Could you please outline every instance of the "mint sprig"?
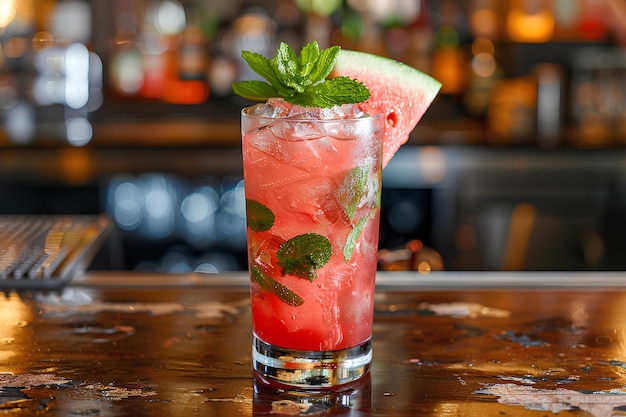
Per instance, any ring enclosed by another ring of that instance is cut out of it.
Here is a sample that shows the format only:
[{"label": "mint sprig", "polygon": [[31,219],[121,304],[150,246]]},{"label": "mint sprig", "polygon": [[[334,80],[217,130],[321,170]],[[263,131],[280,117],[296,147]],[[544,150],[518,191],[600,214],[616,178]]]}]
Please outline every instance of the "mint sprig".
[{"label": "mint sprig", "polygon": [[337,59],[341,47],[335,46],[320,50],[317,42],[313,41],[302,48],[299,55],[285,43],[281,42],[276,55],[269,59],[260,54],[248,51],[242,51],[242,57],[254,72],[267,81],[256,80],[235,82],[231,85],[234,92],[241,97],[255,101],[266,101],[271,98],[281,97],[288,102],[305,107],[316,107],[329,108],[336,105],[360,103],[365,101],[370,97],[370,93],[366,86],[362,83],[344,76],[328,79]]}]

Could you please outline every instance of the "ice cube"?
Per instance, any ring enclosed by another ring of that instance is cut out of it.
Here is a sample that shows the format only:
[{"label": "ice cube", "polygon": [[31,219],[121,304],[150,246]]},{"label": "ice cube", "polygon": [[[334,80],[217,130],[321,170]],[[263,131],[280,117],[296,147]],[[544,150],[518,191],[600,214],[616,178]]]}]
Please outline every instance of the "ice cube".
[{"label": "ice cube", "polygon": [[314,176],[293,183],[289,185],[289,191],[286,196],[289,210],[296,214],[303,221],[312,221],[316,223],[327,224],[332,224],[342,219],[342,209],[334,197],[338,186],[336,182],[332,177],[324,176]]},{"label": "ice cube", "polygon": [[283,149],[285,153],[289,155],[289,163],[301,170],[305,172],[312,172],[323,167],[331,160],[336,157],[338,150],[335,146],[332,139],[324,136],[303,141],[291,142],[283,142]]},{"label": "ice cube", "polygon": [[[262,157],[254,152],[248,152],[248,163],[252,169],[262,172],[288,169],[285,165],[297,168],[303,178],[309,176],[311,172],[323,166],[330,155],[337,152],[330,139],[324,138],[311,141],[305,141],[293,142],[275,139],[270,133],[268,129],[261,129],[253,133],[245,136],[247,145],[275,159],[274,163],[267,157]],[[264,187],[278,185],[284,185],[299,174],[293,168],[288,176],[269,173],[259,176],[258,180]]]},{"label": "ice cube", "polygon": [[247,111],[247,114],[254,116],[265,117],[270,117],[273,112],[273,108],[272,108],[265,103],[258,103],[260,104],[251,105]]},{"label": "ice cube", "polygon": [[250,107],[249,114],[260,117],[269,118],[277,118],[284,117],[288,116],[291,105],[287,103],[282,99],[269,99],[266,103],[262,103],[256,104]]},{"label": "ice cube", "polygon": [[325,132],[327,135],[340,140],[357,140],[365,142],[370,142],[370,138],[374,137],[380,128],[376,123],[372,123],[367,119],[360,119],[355,121],[345,122],[340,121],[342,120],[325,122]]},{"label": "ice cube", "polygon": [[287,102],[281,98],[271,98],[267,100],[267,105],[273,108],[274,110],[275,117],[288,117],[290,110],[293,106],[292,104]]},{"label": "ice cube", "polygon": [[[246,145],[274,158],[278,162],[283,164],[290,163],[292,158],[289,153],[284,147],[285,141],[279,140],[272,134],[271,125],[262,127],[244,136],[244,140],[246,141]],[[249,157],[249,162],[252,166],[256,166],[257,164],[266,165],[271,162],[267,158],[258,155]],[[250,155],[253,155],[253,152],[246,152]]]},{"label": "ice cube", "polygon": [[350,118],[359,118],[364,114],[356,104],[346,104],[344,105],[337,105],[330,108],[304,107],[295,104],[289,111],[289,117],[316,120],[334,120]]},{"label": "ice cube", "polygon": [[304,107],[297,105],[293,105],[290,109],[288,116],[288,117],[293,118],[297,118],[312,119],[314,118],[314,114],[309,115],[311,108]]},{"label": "ice cube", "polygon": [[314,139],[322,137],[325,135],[324,129],[319,123],[301,121],[297,123],[277,122],[269,127],[276,138],[288,141],[298,141]]},{"label": "ice cube", "polygon": [[331,120],[339,119],[358,118],[363,116],[362,110],[355,104],[346,104],[334,106],[330,108],[321,109],[321,118],[326,119],[333,119]]}]

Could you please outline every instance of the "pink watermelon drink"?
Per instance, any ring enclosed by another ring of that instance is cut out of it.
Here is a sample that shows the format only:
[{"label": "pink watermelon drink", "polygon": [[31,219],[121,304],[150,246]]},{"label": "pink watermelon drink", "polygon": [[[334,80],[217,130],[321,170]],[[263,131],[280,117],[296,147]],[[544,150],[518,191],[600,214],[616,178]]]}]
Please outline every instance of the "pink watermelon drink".
[{"label": "pink watermelon drink", "polygon": [[376,270],[381,178],[381,153],[383,122],[382,117],[349,114],[341,119],[311,120],[306,108],[288,105],[280,106],[280,112],[291,116],[276,118],[257,116],[271,105],[258,105],[243,111],[243,154],[247,206],[249,253],[251,276],[253,328],[256,336],[270,344],[291,349],[321,351],[332,351],[354,347],[367,342],[371,335],[374,280]]},{"label": "pink watermelon drink", "polygon": [[[245,108],[242,113],[242,141],[254,339],[253,346],[254,371],[266,382],[306,389],[332,389],[356,380],[367,373],[372,358],[371,343],[382,169],[407,137],[434,98],[440,85],[429,77],[396,61],[332,47],[321,51],[315,42],[305,46],[298,55],[285,44],[281,44],[275,57],[269,59],[245,50],[242,55],[251,68],[268,81],[245,81],[232,84],[236,94],[265,103]],[[377,67],[373,77],[367,70],[368,65]],[[422,86],[407,88],[416,79]],[[355,78],[356,72],[363,76],[364,82]],[[405,93],[389,93],[391,88]],[[334,77],[328,78],[334,66]]]}]

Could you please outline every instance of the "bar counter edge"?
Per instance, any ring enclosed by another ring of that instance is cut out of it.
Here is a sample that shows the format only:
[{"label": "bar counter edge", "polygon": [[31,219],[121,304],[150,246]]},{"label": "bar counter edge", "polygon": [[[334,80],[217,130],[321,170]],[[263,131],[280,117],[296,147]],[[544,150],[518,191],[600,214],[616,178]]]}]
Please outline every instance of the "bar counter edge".
[{"label": "bar counter edge", "polygon": [[[626,287],[626,272],[620,271],[539,271],[535,272],[499,271],[444,271],[421,274],[417,272],[401,271],[396,272],[386,271],[378,271],[376,281],[377,287],[386,291],[488,288],[595,288]],[[214,273],[188,273],[180,274],[152,273],[129,271],[88,271],[75,277],[68,285],[75,286],[136,288],[159,287],[243,287],[249,286],[249,277],[247,271],[241,271]]]}]

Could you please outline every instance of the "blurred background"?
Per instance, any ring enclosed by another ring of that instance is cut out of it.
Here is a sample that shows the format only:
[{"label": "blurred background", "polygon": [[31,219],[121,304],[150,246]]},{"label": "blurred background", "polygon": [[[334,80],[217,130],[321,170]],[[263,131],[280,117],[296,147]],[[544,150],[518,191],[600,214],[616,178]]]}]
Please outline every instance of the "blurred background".
[{"label": "blurred background", "polygon": [[432,75],[443,83],[442,91],[409,140],[385,170],[380,247],[387,257],[394,248],[416,252],[425,248],[441,256],[447,270],[626,270],[626,32],[626,0],[343,0],[0,0],[0,214],[108,213],[118,229],[108,247],[112,269],[173,272],[241,270],[246,268],[244,207],[238,110],[247,104],[232,95],[230,82],[255,76],[241,63],[242,48],[271,56],[280,40],[296,49],[311,40],[393,57]]}]

